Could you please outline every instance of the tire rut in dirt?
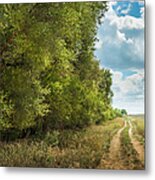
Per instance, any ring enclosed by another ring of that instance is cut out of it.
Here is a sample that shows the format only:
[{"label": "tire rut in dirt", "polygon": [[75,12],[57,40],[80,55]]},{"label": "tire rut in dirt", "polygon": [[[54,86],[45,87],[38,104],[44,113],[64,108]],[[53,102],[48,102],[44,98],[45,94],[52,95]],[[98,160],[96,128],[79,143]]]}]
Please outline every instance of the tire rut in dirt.
[{"label": "tire rut in dirt", "polygon": [[120,145],[121,147],[120,137],[122,132],[126,127],[128,122],[124,121],[124,126],[120,129],[119,129],[112,139],[110,145],[108,157],[103,157],[100,164],[98,168],[99,168],[99,169],[104,167],[104,169],[116,169],[114,170],[124,169],[124,167],[121,159],[120,158],[119,153],[120,155]]},{"label": "tire rut in dirt", "polygon": [[128,123],[129,123],[129,128],[130,126],[129,131],[129,136],[131,140],[131,142],[133,146],[133,147],[136,151],[138,153],[138,157],[140,161],[144,164],[144,149],[142,145],[141,146],[140,142],[135,139],[133,135],[133,127],[130,119]]}]

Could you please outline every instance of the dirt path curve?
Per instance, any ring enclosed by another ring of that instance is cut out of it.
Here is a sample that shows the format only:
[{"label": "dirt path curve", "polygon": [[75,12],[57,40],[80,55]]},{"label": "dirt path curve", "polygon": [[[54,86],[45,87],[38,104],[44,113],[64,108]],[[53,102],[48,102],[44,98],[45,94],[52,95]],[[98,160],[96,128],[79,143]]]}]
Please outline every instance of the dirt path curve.
[{"label": "dirt path curve", "polygon": [[109,155],[109,157],[112,161],[113,160],[117,159],[119,152],[121,143],[120,140],[120,136],[122,131],[126,128],[127,124],[126,120],[125,122],[124,120],[124,126],[120,129],[119,129],[117,133],[113,138],[110,144]]},{"label": "dirt path curve", "polygon": [[143,164],[144,162],[144,149],[142,145],[141,145],[139,141],[136,140],[133,136],[133,127],[130,119],[128,122],[130,127],[129,130],[129,136],[131,140],[131,142],[134,148],[137,152],[139,157],[139,159]]},{"label": "dirt path curve", "polygon": [[127,124],[127,123],[128,122],[124,121],[124,126],[120,129],[117,131],[116,136],[115,134],[111,141],[109,151],[109,156],[108,160],[104,160],[106,159],[103,157],[99,166],[99,168],[105,167],[107,169],[123,169],[123,166],[119,157],[119,152],[121,143],[120,140],[121,132],[126,128]]}]

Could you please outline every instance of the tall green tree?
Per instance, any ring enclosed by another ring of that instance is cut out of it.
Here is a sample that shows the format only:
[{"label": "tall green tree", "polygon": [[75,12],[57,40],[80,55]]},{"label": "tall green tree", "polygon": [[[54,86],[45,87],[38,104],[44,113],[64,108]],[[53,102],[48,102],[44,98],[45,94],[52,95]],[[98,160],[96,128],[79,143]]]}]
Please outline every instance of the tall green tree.
[{"label": "tall green tree", "polygon": [[110,72],[106,69],[101,69],[99,65],[99,61],[94,58],[94,45],[96,40],[97,24],[101,24],[101,19],[107,9],[106,2],[81,2],[77,3],[74,2],[70,3],[43,3],[21,4],[6,4],[0,5],[0,16],[1,20],[0,25],[0,108],[0,131],[17,130],[22,132],[33,127],[35,131],[42,130],[46,131],[55,128],[61,129],[68,128],[81,128],[90,124],[110,118],[107,114],[113,112],[111,105],[112,94],[111,89],[112,81]]}]

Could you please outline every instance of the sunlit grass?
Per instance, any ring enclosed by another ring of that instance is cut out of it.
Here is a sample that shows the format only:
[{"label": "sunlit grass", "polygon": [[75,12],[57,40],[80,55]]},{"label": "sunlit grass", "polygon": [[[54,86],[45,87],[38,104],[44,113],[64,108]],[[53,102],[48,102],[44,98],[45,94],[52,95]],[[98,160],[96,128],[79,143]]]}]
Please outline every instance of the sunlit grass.
[{"label": "sunlit grass", "polygon": [[121,141],[120,158],[124,161],[122,161],[124,165],[124,169],[131,169],[129,170],[138,169],[144,169],[144,166],[143,165],[138,158],[138,155],[135,149],[134,149],[130,139],[128,131],[129,131],[129,126],[127,126],[124,130],[121,135]]},{"label": "sunlit grass", "polygon": [[81,131],[65,130],[60,132],[56,131],[49,133],[41,140],[36,139],[32,140],[32,139],[19,140],[8,144],[4,143],[0,143],[0,166],[33,167],[42,167],[65,168],[95,168],[99,165],[102,158],[107,156],[109,149],[111,139],[118,129],[122,126],[123,122],[121,119],[117,119],[108,122],[102,125],[93,125]]},{"label": "sunlit grass", "polygon": [[144,146],[145,144],[145,125],[144,116],[133,116],[132,118],[133,128],[133,132],[136,139]]}]

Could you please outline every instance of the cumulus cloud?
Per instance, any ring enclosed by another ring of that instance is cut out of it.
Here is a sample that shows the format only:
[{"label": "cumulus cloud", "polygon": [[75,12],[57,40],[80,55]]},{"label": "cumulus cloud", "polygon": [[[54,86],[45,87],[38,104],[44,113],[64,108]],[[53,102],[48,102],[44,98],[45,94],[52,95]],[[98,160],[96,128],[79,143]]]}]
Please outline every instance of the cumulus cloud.
[{"label": "cumulus cloud", "polygon": [[114,106],[121,108],[125,108],[126,107],[129,112],[130,113],[137,112],[141,113],[144,112],[144,70],[142,69],[140,70],[133,70],[134,74],[130,75],[131,76],[124,77],[122,72],[118,71],[111,71],[113,75],[113,82],[112,89],[114,93],[113,102]]},{"label": "cumulus cloud", "polygon": [[124,77],[122,72],[118,71],[112,71],[113,77],[113,88],[115,89],[119,89],[120,94],[121,92],[121,96],[124,95],[131,95],[140,94],[144,93],[144,72],[142,69],[141,72],[139,72],[140,70],[139,71],[129,76],[125,77]]},{"label": "cumulus cloud", "polygon": [[[139,17],[133,16],[129,12],[133,6],[129,4],[124,4],[126,5],[120,4],[118,6],[116,2],[109,2],[109,9],[104,18],[103,19],[103,24],[99,27],[97,36],[99,40],[96,44],[96,49],[95,54],[100,61],[102,67],[110,68],[113,75],[113,81],[112,90],[114,93],[113,102],[113,106],[119,108],[125,108],[130,113],[144,113],[144,7],[140,4],[139,11]],[[118,12],[122,14],[124,15],[119,15]],[[115,6],[115,9],[112,7]]]},{"label": "cumulus cloud", "polygon": [[103,20],[104,22],[100,28],[99,27],[98,37],[100,41],[96,43],[96,50],[95,54],[101,61],[103,66],[116,69],[116,70],[124,68],[126,69],[130,68],[134,66],[137,68],[142,68],[144,65],[144,21],[143,17],[139,18],[134,17],[129,15],[123,16],[118,16],[116,12],[112,7],[111,1],[109,4],[109,9],[105,16]]},{"label": "cumulus cloud", "polygon": [[141,18],[137,18],[127,15],[126,16],[122,16],[120,17],[116,16],[115,18],[115,16],[113,17],[111,16],[109,20],[111,25],[116,25],[118,29],[121,29],[119,30],[127,28],[128,29],[143,29],[144,27],[144,20]]},{"label": "cumulus cloud", "polygon": [[127,8],[122,10],[121,11],[122,14],[128,14],[130,12],[131,8],[131,4],[129,4]]},{"label": "cumulus cloud", "polygon": [[133,44],[133,40],[129,38],[127,40],[125,33],[123,33],[118,30],[116,32],[118,40],[122,43],[123,42],[127,43],[128,44]]},{"label": "cumulus cloud", "polygon": [[[137,18],[133,16],[127,15],[129,11],[130,11],[131,7],[131,4],[129,4],[128,8],[124,10],[120,11],[121,13],[126,14],[125,16],[118,16],[116,12],[117,11],[119,11],[121,8],[121,6],[118,6],[116,10],[116,11],[114,11],[113,6],[110,2],[109,5],[109,9],[107,13],[106,14],[105,18],[109,20],[111,26],[112,25],[116,25],[118,29],[126,29],[124,28],[131,29],[143,29],[144,27],[144,19],[142,15],[142,18]],[[141,9],[141,14],[143,14],[143,6]],[[127,11],[124,13],[123,12],[123,11]],[[104,17],[103,20],[104,22]]]}]

